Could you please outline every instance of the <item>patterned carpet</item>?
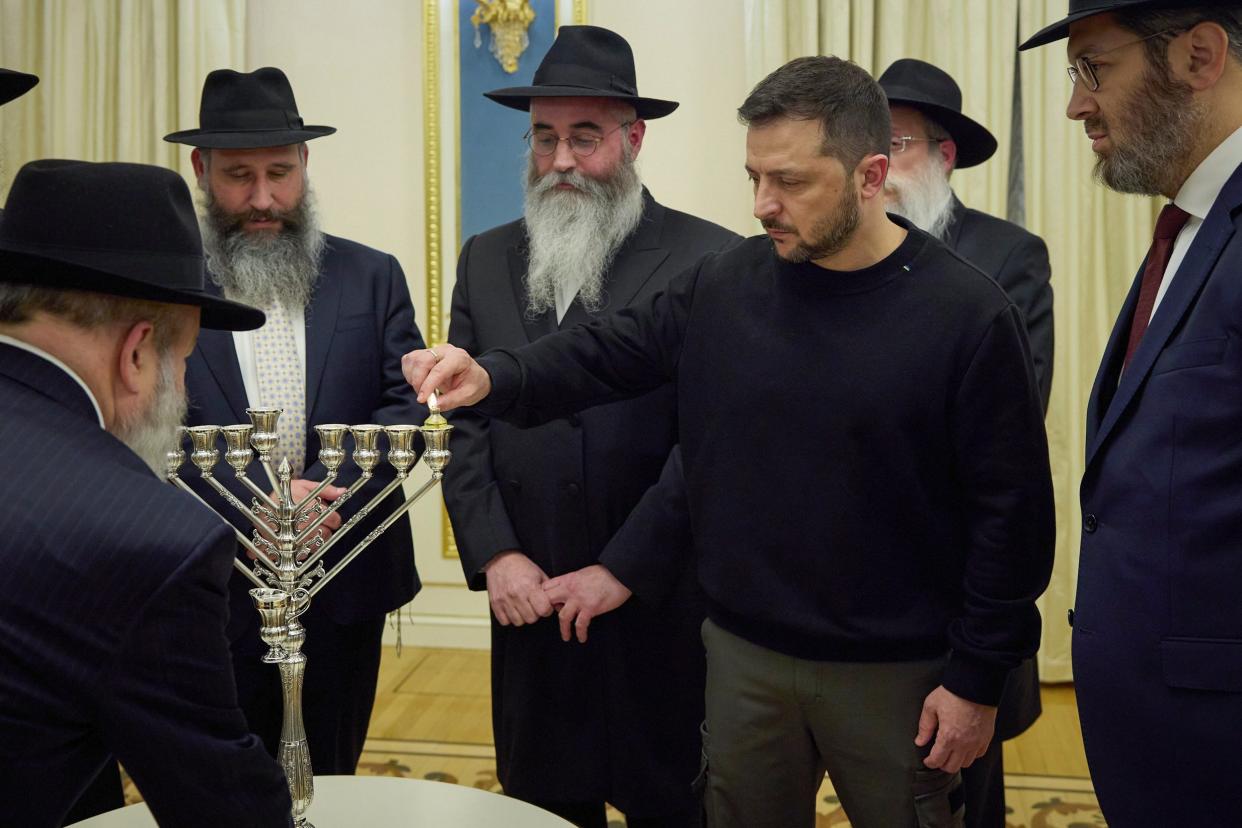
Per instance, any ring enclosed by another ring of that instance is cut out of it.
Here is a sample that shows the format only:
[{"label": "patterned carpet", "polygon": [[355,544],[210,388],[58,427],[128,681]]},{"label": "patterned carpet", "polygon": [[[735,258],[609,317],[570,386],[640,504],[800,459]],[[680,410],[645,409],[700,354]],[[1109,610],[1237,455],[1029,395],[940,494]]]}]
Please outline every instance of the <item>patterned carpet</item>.
[{"label": "patterned carpet", "polygon": [[[358,774],[423,779],[466,785],[493,792],[500,792],[491,745],[389,740],[368,740],[358,770]],[[1006,775],[1007,828],[1104,828],[1105,822],[1099,810],[1089,779],[1070,777]],[[848,828],[850,823],[842,810],[829,782],[825,780],[818,803],[816,828]],[[125,777],[126,803],[140,802],[140,796],[129,779]],[[624,820],[620,814],[609,809],[609,828],[623,828]]]},{"label": "patterned carpet", "polygon": [[[491,745],[387,740],[368,740],[358,773],[428,779],[467,785],[494,792],[500,791]],[[1080,778],[1007,775],[1008,828],[1101,828],[1105,823],[1099,811],[1089,780]],[[816,828],[837,828],[850,825],[826,780],[821,790]],[[624,824],[623,817],[610,810],[610,828],[621,828]]]}]

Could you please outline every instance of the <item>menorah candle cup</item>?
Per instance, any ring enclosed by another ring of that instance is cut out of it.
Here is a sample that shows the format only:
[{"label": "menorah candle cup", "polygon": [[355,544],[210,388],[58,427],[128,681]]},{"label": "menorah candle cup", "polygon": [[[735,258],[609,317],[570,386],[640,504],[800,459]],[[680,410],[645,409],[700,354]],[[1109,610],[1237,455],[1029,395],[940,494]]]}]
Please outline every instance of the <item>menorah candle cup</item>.
[{"label": "menorah candle cup", "polygon": [[185,427],[179,427],[176,431],[175,441],[170,449],[165,455],[165,476],[171,478],[178,474],[179,470],[185,462],[186,456],[183,445],[186,432]]},{"label": "menorah candle cup", "polygon": [[253,432],[253,426],[240,424],[221,427],[225,439],[227,450],[224,458],[236,473],[244,474],[254,455],[250,444]]},{"label": "menorah candle cup", "polygon": [[387,457],[389,462],[399,474],[405,475],[412,466],[417,458],[414,448],[414,438],[419,432],[418,426],[410,425],[394,425],[383,428],[388,438],[389,449]]},{"label": "menorah candle cup", "polygon": [[451,453],[448,448],[448,444],[450,433],[453,428],[440,413],[433,413],[424,422],[420,429],[425,442],[424,461],[434,474],[439,475],[451,459]]},{"label": "menorah candle cup", "polygon": [[319,460],[329,473],[337,473],[346,456],[344,448],[344,438],[349,432],[349,426],[341,424],[322,424],[314,427],[320,441]]},{"label": "menorah candle cup", "polygon": [[220,429],[216,426],[210,425],[188,427],[187,431],[191,437],[192,447],[191,460],[204,476],[212,476],[214,467],[219,460],[219,452],[216,446]]},{"label": "menorah candle cup", "polygon": [[383,430],[382,426],[371,424],[354,425],[351,429],[355,445],[353,456],[354,463],[364,472],[369,473],[373,471],[382,456],[378,448],[378,437]]},{"label": "menorah candle cup", "polygon": [[282,590],[269,588],[253,588],[249,592],[261,619],[260,635],[262,639],[271,648],[261,659],[266,663],[280,663],[286,656],[284,647],[289,635],[288,616],[291,604],[289,593]]},{"label": "menorah candle cup", "polygon": [[277,446],[279,438],[277,430],[278,420],[284,409],[272,408],[247,408],[246,412],[250,419],[253,427],[253,432],[251,436],[251,444],[258,453],[261,460],[271,461],[270,453]]}]

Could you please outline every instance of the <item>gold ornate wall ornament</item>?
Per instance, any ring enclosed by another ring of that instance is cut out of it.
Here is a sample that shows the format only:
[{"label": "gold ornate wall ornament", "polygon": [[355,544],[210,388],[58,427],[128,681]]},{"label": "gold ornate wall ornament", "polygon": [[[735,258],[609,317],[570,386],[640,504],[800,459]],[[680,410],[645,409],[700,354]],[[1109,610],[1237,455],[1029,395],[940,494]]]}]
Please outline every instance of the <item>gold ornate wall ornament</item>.
[{"label": "gold ornate wall ornament", "polygon": [[479,6],[470,18],[475,30],[474,46],[479,49],[482,44],[480,26],[487,25],[490,30],[490,51],[506,73],[513,74],[517,72],[519,59],[529,45],[527,32],[536,15],[528,0],[476,0]]}]

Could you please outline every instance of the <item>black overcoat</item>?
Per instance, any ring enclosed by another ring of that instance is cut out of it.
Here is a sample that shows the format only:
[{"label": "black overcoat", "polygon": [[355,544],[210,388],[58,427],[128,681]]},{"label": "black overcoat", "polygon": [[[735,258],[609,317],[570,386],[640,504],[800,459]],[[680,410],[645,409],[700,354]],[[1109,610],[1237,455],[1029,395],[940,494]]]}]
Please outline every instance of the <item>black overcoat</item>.
[{"label": "black overcoat", "polygon": [[[520,628],[492,625],[493,717],[499,779],[508,793],[531,801],[609,801],[633,817],[691,808],[690,786],[699,764],[698,726],[703,712],[704,659],[697,629],[703,612],[696,601],[693,571],[684,569],[673,598],[655,607],[636,600],[593,622],[587,644],[561,642],[555,616]],[[670,384],[638,399],[601,406],[526,430],[463,410],[454,413],[453,460],[443,486],[466,578],[472,590],[487,588],[482,566],[503,549],[520,549],[551,577],[592,564],[646,490],[655,483],[677,438],[676,395]],[[471,237],[462,248],[453,298],[449,341],[475,354],[497,347],[517,347],[559,329],[552,310],[533,320],[525,315],[526,232],[520,220]],[[606,278],[606,313],[650,297],[703,254],[732,244],[738,237],[719,226],[661,206],[644,191],[644,215],[638,228],[617,254]],[[592,318],[575,299],[559,328],[571,327]]]}]

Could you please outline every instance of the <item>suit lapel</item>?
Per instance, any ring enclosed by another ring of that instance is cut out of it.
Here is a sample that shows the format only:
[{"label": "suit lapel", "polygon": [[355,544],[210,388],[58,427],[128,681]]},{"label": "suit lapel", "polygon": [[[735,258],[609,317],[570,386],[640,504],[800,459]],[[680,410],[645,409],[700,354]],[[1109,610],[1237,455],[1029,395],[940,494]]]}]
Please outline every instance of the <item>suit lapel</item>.
[{"label": "suit lapel", "polygon": [[576,296],[560,325],[561,330],[593,319],[629,305],[635,297],[669,255],[669,251],[661,246],[665,208],[654,201],[645,187],[643,191],[644,209],[639,225],[618,252],[605,279],[605,305],[596,315],[588,314]]},{"label": "suit lapel", "polygon": [[1137,297],[1142,268],[1114,328],[1092,396],[1089,412],[1093,409],[1100,418],[1098,432],[1088,441],[1086,461],[1088,465],[1135,397],[1159,355],[1198,296],[1226,244],[1235,232],[1232,211],[1242,200],[1242,166],[1229,179],[1197,233],[1144,335],[1106,408],[1100,406],[1107,396],[1103,386],[1114,376],[1122,358]]},{"label": "suit lapel", "polygon": [[966,211],[963,204],[954,193],[951,197],[952,206],[950,223],[946,229],[943,241],[950,248],[956,250],[959,243]]},{"label": "suit lapel", "polygon": [[338,277],[329,262],[332,253],[329,240],[329,249],[326,253],[319,280],[305,316],[306,338],[306,401],[307,423],[314,422],[315,406],[319,397],[319,392],[332,344],[340,305],[343,279]]},{"label": "suit lapel", "polygon": [[232,333],[227,331],[204,329],[199,334],[196,348],[203,360],[235,417],[235,422],[248,422],[245,411],[248,406],[245,388],[240,369]]},{"label": "suit lapel", "polygon": [[507,249],[507,259],[514,300],[514,309],[520,318],[528,340],[532,342],[546,335],[556,331],[555,310],[549,310],[532,319],[526,312],[527,304],[527,294],[525,282],[528,261],[525,249],[525,225],[523,222],[521,239]]}]

